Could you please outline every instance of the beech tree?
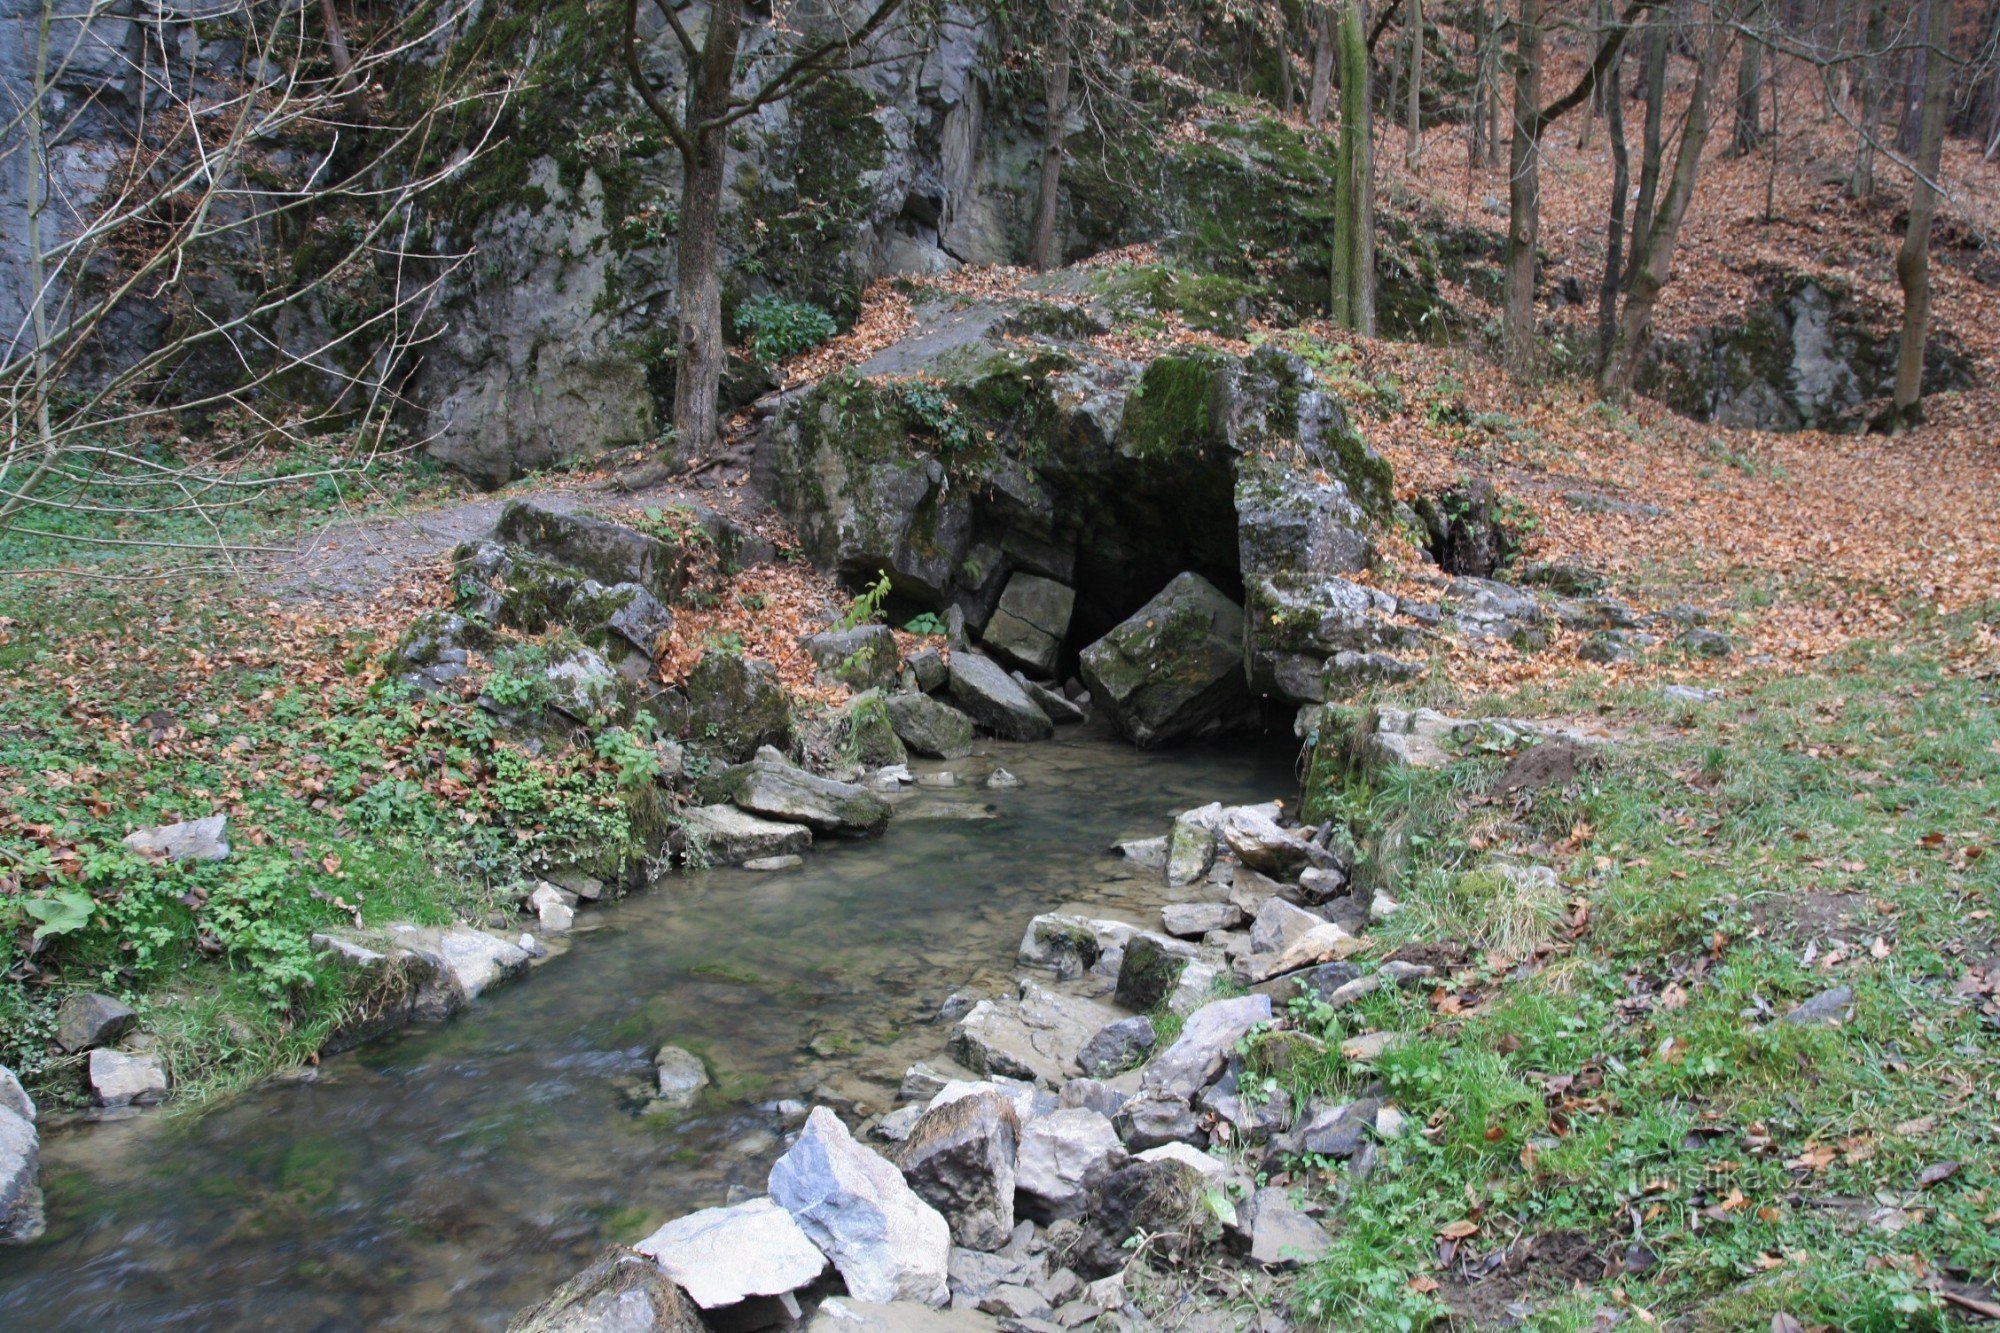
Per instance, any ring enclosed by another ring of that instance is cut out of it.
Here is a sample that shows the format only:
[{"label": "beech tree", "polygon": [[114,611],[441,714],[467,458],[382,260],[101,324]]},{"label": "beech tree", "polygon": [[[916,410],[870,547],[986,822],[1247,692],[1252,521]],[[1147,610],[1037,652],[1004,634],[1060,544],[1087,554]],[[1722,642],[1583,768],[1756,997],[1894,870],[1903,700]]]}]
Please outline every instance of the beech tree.
[{"label": "beech tree", "polygon": [[1338,326],[1372,337],[1375,324],[1372,105],[1365,14],[1362,0],[1340,0],[1336,21],[1340,92],[1340,119],[1335,201],[1332,316]]},{"label": "beech tree", "polygon": [[1922,97],[1921,121],[1912,199],[1905,236],[1897,257],[1896,272],[1906,300],[1899,345],[1890,427],[1894,432],[1921,420],[1921,382],[1930,311],[1929,241],[1939,193],[1938,180],[1951,63],[1948,51],[1954,0],[1929,0],[1928,24],[1924,39],[1928,54]]},{"label": "beech tree", "polygon": [[1055,238],[1064,147],[1069,112],[1072,63],[1072,38],[1078,0],[1055,0],[1051,7],[1051,30],[1044,86],[1044,133],[1039,197],[1030,250],[1030,264],[1045,271],[1055,259]]},{"label": "beech tree", "polygon": [[[678,459],[685,462],[713,443],[719,435],[718,392],[725,361],[721,303],[721,210],[729,129],[747,117],[847,67],[857,50],[881,33],[902,8],[905,0],[878,0],[851,23],[839,12],[820,16],[825,25],[809,35],[791,25],[791,7],[781,1],[767,8],[746,0],[651,0],[680,58],[683,87],[676,106],[669,79],[649,67],[648,50],[640,35],[640,0],[625,0],[624,54],[628,81],[658,122],[681,159],[683,178],[678,232],[674,426]],[[773,39],[773,52],[760,55],[754,77],[738,68],[747,27],[767,25]]]}]

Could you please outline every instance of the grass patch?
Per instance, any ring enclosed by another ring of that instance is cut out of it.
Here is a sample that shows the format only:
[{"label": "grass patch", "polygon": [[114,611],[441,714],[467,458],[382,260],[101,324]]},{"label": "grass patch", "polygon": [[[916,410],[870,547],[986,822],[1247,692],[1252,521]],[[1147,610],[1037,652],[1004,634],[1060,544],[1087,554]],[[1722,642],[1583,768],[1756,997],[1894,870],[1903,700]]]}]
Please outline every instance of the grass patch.
[{"label": "grass patch", "polygon": [[[1371,870],[1406,906],[1379,933],[1387,944],[1448,937],[1473,944],[1475,960],[1434,993],[1378,995],[1348,1011],[1301,1015],[1330,1041],[1359,1030],[1397,1028],[1417,1035],[1369,1070],[1329,1068],[1296,1076],[1348,1095],[1379,1077],[1419,1131],[1382,1146],[1382,1161],[1337,1210],[1332,1253],[1301,1278],[1299,1309],[1335,1327],[1416,1327],[1498,1292],[1536,1305],[1535,1327],[1584,1327],[1598,1309],[1640,1310],[1702,1329],[1769,1327],[1774,1314],[1845,1330],[1950,1327],[1943,1283],[1992,1284],[2000,1274],[2000,1133],[1989,1091],[2000,1084],[2000,1013],[1985,968],[2000,970],[2000,879],[1988,848],[2000,806],[2000,734],[1990,684],[1948,667],[1975,621],[1931,625],[1928,640],[1856,644],[1819,674],[1740,686],[1727,701],[1693,710],[1632,689],[1595,702],[1637,736],[1601,768],[1520,802],[1486,796],[1491,763],[1346,785],[1318,766],[1313,802],[1353,821]],[[1781,1019],[1798,1002],[1841,984],[1853,988],[1852,1022],[1804,1027]],[[1559,871],[1554,893],[1476,878],[1495,854]],[[1583,1255],[1590,1278],[1517,1260],[1528,1238],[1559,1238]],[[1531,716],[1547,697],[1480,701],[1477,709]],[[1580,927],[1568,919],[1572,894],[1589,905]]]}]

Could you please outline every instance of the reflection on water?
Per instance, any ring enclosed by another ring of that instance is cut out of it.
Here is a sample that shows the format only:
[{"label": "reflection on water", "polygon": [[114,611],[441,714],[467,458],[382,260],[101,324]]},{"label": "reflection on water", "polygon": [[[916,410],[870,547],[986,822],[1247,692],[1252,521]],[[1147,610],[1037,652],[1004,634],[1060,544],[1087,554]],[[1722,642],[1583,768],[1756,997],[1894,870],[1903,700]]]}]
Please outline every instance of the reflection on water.
[{"label": "reflection on water", "polygon": [[[998,761],[1024,780],[1019,790],[925,792],[879,841],[829,846],[786,875],[723,870],[674,877],[607,910],[584,914],[575,948],[442,1028],[416,1029],[325,1063],[316,1082],[269,1087],[188,1124],[150,1119],[50,1135],[43,1148],[50,1236],[27,1251],[0,1251],[0,1328],[498,1329],[613,1240],[633,1240],[670,1216],[724,1201],[734,1187],[758,1193],[785,1129],[766,1103],[815,1094],[889,1108],[904,1067],[941,1053],[946,1031],[930,1020],[944,994],[961,985],[1005,986],[1027,917],[1069,901],[1140,911],[1159,899],[1157,884],[1102,853],[1114,836],[1163,832],[1168,815],[1198,802],[1283,796],[1291,787],[1289,750],[1251,744],[1150,754],[1075,734],[1043,746],[1001,746],[952,766],[974,776]],[[636,1114],[634,1095],[662,1041],[686,1046],[708,1059],[718,1085],[696,1110],[676,1120]],[[914,818],[939,801],[991,808],[993,819]]]}]

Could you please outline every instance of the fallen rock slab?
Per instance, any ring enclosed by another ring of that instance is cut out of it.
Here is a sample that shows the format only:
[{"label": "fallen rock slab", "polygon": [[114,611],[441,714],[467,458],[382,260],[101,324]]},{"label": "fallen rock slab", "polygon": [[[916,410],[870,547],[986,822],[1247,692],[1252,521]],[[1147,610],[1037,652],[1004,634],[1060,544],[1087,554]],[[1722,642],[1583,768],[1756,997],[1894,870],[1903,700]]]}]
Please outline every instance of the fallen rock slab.
[{"label": "fallen rock slab", "polygon": [[728,1207],[707,1209],[670,1221],[633,1248],[654,1260],[660,1271],[685,1290],[703,1310],[726,1308],[751,1298],[782,1296],[816,1281],[827,1267],[827,1258],[784,1208],[766,1197]]},{"label": "fallen rock slab", "polygon": [[1054,728],[1050,719],[1000,665],[976,652],[962,651],[954,653],[949,664],[948,688],[954,700],[977,723],[1004,740],[1039,741],[1052,737]]},{"label": "fallen rock slab", "polygon": [[1076,1071],[1076,1060],[1087,1040],[1119,1016],[1114,1011],[1092,1001],[1051,991],[1033,982],[1024,982],[1018,1000],[981,1000],[954,1028],[950,1046],[955,1059],[978,1072],[1038,1080],[1054,1088]]},{"label": "fallen rock slab", "polygon": [[888,696],[885,704],[892,730],[913,753],[938,759],[956,759],[971,754],[975,736],[973,719],[959,709],[924,694],[899,694]]},{"label": "fallen rock slab", "polygon": [[732,768],[718,778],[715,789],[741,810],[776,821],[805,825],[820,833],[873,835],[881,832],[891,816],[891,807],[881,797],[861,787],[812,774],[766,752],[749,762]]},{"label": "fallen rock slab", "polygon": [[1147,1065],[1140,1086],[1149,1093],[1188,1100],[1221,1072],[1236,1043],[1257,1024],[1270,1021],[1272,1014],[1270,998],[1261,994],[1209,1002],[1189,1015],[1177,1040]]},{"label": "fallen rock slab", "polygon": [[90,1051],[87,1076],[95,1104],[108,1108],[154,1105],[164,1100],[168,1091],[168,1077],[163,1063],[158,1057],[150,1055],[134,1055],[101,1047]]},{"label": "fallen rock slab", "polygon": [[687,808],[681,812],[683,845],[691,856],[697,848],[709,865],[726,865],[791,856],[805,851],[811,844],[812,832],[803,825],[761,818],[726,803]]},{"label": "fallen rock slab", "polygon": [[1174,578],[1156,597],[1081,653],[1080,673],[1099,709],[1136,745],[1150,746],[1184,738],[1221,733],[1248,722],[1257,711],[1243,668],[1243,610],[1199,574],[1184,573]]},{"label": "fallen rock slab", "polygon": [[832,1112],[820,1106],[812,1111],[795,1144],[773,1165],[769,1179],[770,1196],[787,1211],[816,1246],[833,1260],[854,1297],[871,1301],[912,1300],[939,1306],[949,1298],[947,1275],[951,1244],[950,1229],[944,1218],[915,1193],[892,1164],[856,1141]]},{"label": "fallen rock slab", "polygon": [[143,855],[169,860],[222,861],[231,853],[226,832],[228,816],[219,814],[198,820],[135,830],[123,839],[123,845]]}]

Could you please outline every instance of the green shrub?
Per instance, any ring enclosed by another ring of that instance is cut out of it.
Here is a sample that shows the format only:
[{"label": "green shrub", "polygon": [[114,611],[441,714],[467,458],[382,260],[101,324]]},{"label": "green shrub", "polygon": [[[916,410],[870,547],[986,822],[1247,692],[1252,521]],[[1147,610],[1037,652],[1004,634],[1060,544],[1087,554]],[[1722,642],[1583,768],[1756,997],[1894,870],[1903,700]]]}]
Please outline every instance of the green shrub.
[{"label": "green shrub", "polygon": [[760,363],[775,363],[823,344],[836,333],[836,324],[828,312],[814,305],[773,296],[760,296],[739,305],[734,317],[736,336]]}]

